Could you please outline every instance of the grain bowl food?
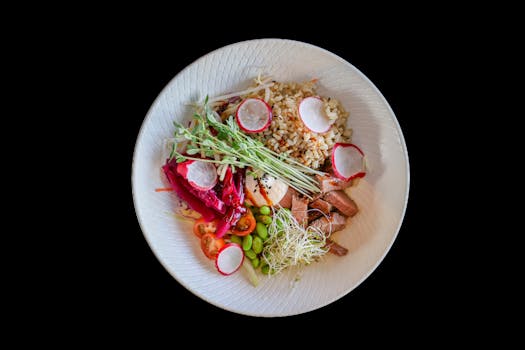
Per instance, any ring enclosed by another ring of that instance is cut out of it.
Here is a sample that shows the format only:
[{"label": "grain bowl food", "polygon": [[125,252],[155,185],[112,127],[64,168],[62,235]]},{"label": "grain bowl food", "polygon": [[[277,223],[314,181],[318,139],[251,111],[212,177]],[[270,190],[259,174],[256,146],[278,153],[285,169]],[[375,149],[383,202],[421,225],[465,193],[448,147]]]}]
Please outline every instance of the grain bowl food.
[{"label": "grain bowl food", "polygon": [[[254,89],[265,88],[246,94],[245,98],[259,98],[265,101],[272,109],[273,119],[269,127],[255,137],[262,142],[270,149],[278,153],[286,153],[303,164],[314,169],[319,169],[330,155],[333,147],[336,143],[346,143],[351,141],[352,129],[346,127],[347,119],[349,114],[337,99],[329,97],[320,97],[323,103],[323,111],[333,125],[327,133],[316,133],[310,130],[302,121],[299,114],[299,104],[304,98],[318,96],[315,88],[317,80],[315,79],[300,83],[294,82],[285,82],[285,83],[257,78],[253,87]],[[234,98],[229,101],[216,101],[223,103],[215,105],[223,120],[234,113],[240,101]]]},{"label": "grain bowl food", "polygon": [[218,271],[224,275],[230,275],[243,266],[253,284],[258,285],[257,269],[267,275],[278,273],[292,266],[304,266],[319,260],[328,252],[338,256],[345,256],[349,251],[337,243],[332,234],[343,229],[358,212],[358,207],[345,190],[365,175],[364,152],[351,142],[352,130],[346,127],[348,115],[340,102],[328,96],[319,96],[315,89],[316,79],[305,82],[278,82],[270,78],[257,77],[254,84],[243,91],[207,99],[198,105],[191,121],[187,124],[175,123],[176,132],[173,139],[166,143],[169,153],[162,168],[169,186],[157,191],[173,191],[184,207],[178,214],[196,218],[193,231],[200,241],[203,253],[214,262]]}]

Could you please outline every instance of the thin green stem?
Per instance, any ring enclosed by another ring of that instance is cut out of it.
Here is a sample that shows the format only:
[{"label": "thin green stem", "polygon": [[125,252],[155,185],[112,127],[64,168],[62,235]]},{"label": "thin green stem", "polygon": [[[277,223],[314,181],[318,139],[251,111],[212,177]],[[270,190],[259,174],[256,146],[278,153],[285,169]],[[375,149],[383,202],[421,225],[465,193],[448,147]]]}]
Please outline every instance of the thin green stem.
[{"label": "thin green stem", "polygon": [[[227,164],[238,167],[252,167],[279,179],[308,197],[313,193],[320,192],[319,185],[313,175],[323,175],[324,173],[307,167],[295,160],[287,154],[279,154],[267,148],[259,141],[241,132],[232,117],[222,123],[218,121],[208,107],[204,104],[205,118],[198,114],[193,115],[197,122],[191,130],[178,123],[174,123],[176,127],[176,133],[192,143],[191,152],[195,154],[207,154],[220,155],[219,159],[203,159],[182,154],[178,152],[172,153],[180,161],[187,159],[202,160],[208,162],[220,164]],[[210,132],[210,126],[222,135],[220,139]]]}]

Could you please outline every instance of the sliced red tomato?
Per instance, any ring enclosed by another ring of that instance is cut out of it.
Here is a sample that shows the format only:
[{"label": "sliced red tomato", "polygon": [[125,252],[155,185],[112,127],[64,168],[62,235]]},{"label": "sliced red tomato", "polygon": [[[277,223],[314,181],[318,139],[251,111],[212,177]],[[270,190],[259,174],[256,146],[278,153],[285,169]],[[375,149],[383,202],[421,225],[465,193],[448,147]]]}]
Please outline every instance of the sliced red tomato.
[{"label": "sliced red tomato", "polygon": [[255,229],[256,225],[256,221],[254,216],[251,210],[247,209],[246,213],[239,219],[236,225],[232,229],[232,233],[238,236],[245,236],[250,234]]},{"label": "sliced red tomato", "polygon": [[202,236],[201,241],[201,248],[204,253],[208,258],[213,260],[216,259],[219,250],[226,244],[223,238],[217,239],[213,233],[207,233]]},{"label": "sliced red tomato", "polygon": [[199,238],[202,238],[203,235],[207,233],[215,233],[217,229],[218,219],[208,222],[206,222],[204,218],[201,218],[197,220],[196,219],[193,229],[194,234]]}]

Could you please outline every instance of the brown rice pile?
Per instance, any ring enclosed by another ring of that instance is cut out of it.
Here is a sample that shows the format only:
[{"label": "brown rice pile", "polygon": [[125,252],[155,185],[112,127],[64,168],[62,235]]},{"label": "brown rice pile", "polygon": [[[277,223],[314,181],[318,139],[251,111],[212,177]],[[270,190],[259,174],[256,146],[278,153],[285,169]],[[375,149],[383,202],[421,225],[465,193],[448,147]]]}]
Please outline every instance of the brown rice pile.
[{"label": "brown rice pile", "polygon": [[[243,98],[256,97],[263,99],[272,107],[273,117],[270,127],[263,132],[254,136],[262,141],[267,147],[278,153],[286,153],[303,164],[314,169],[321,167],[330,155],[333,145],[338,142],[350,142],[352,130],[346,128],[346,122],[349,114],[337,100],[329,97],[318,96],[324,101],[326,116],[335,121],[329,131],[323,134],[313,132],[305,127],[298,114],[298,105],[304,97],[317,96],[315,89],[315,80],[302,83],[291,82],[287,83],[274,82],[268,88],[243,96]],[[230,103],[220,115],[224,118],[233,115],[238,104],[238,103]],[[260,79],[256,79],[257,84],[261,84]]]}]

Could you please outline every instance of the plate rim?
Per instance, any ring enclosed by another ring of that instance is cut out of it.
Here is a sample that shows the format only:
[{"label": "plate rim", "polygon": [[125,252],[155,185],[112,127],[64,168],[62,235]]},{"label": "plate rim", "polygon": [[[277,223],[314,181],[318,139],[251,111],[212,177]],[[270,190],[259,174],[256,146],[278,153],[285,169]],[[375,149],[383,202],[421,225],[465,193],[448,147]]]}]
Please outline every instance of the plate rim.
[{"label": "plate rim", "polygon": [[[393,110],[388,102],[381,92],[370,79],[355,66],[343,58],[332,52],[316,45],[301,41],[289,39],[275,38],[260,38],[241,41],[229,44],[215,49],[201,56],[193,61],[181,70],[171,79],[166,84],[154,100],[148,110],[143,120],[136,138],[133,153],[131,168],[131,182],[133,203],[138,223],[142,233],[150,249],[156,258],[166,271],[179,283],[190,292],[208,303],[226,311],[239,314],[255,317],[283,317],[299,315],[317,310],[331,304],[347,295],[363,283],[377,268],[382,262],[390,250],[398,235],[403,224],[408,203],[410,188],[410,171],[409,156],[403,132],[396,116]],[[151,112],[158,101],[172,83],[181,75],[197,63],[203,60],[219,51],[230,49],[234,47],[257,42],[282,42],[295,45],[302,45],[322,52],[332,57],[352,69],[363,79],[367,82],[385,105],[396,127],[405,160],[406,183],[406,187],[402,212],[394,234],[382,253],[380,257],[370,269],[355,284],[352,288],[345,290],[322,303],[303,311],[283,314],[275,313],[267,314],[263,314],[255,312],[232,310],[216,302],[209,299],[195,290],[191,288],[182,280],[177,277],[166,265],[153,247],[146,233],[145,227],[142,221],[135,193],[136,171],[135,160],[137,156],[137,150],[139,142],[142,138],[146,125],[152,116]]]}]

